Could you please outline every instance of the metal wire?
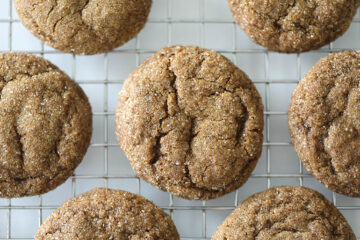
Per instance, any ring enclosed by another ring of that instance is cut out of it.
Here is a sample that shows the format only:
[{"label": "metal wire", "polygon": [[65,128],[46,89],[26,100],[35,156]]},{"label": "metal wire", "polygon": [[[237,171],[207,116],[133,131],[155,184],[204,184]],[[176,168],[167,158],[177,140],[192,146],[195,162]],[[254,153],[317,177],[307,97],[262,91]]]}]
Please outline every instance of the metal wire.
[{"label": "metal wire", "polygon": [[[238,27],[235,22],[229,20],[217,19],[209,19],[205,18],[205,0],[199,0],[199,18],[193,19],[176,19],[172,17],[172,4],[173,0],[167,1],[167,17],[163,19],[149,19],[150,23],[167,23],[167,41],[168,45],[172,44],[173,23],[189,23],[198,25],[200,34],[200,45],[204,47],[205,37],[205,24],[211,23],[226,24],[232,24],[233,32],[232,49],[213,49],[224,54],[230,54],[234,63],[237,64],[237,55],[241,53],[251,53],[249,54],[263,53],[265,58],[264,79],[252,79],[256,83],[265,85],[265,140],[263,144],[265,151],[263,151],[266,161],[266,170],[264,174],[252,174],[250,179],[266,179],[267,188],[272,187],[272,179],[277,178],[287,178],[298,179],[299,185],[303,186],[304,179],[313,178],[310,174],[304,173],[301,161],[299,160],[299,173],[273,174],[271,167],[271,152],[273,147],[286,146],[291,146],[291,142],[277,142],[271,141],[270,134],[270,120],[271,116],[286,116],[287,112],[271,111],[270,103],[271,99],[270,92],[270,87],[274,84],[296,84],[301,78],[301,56],[297,53],[297,79],[293,80],[278,80],[270,79],[269,58],[269,52],[265,49],[239,49],[237,46],[237,31]],[[109,180],[116,179],[132,179],[137,181],[137,192],[141,194],[141,183],[139,178],[131,174],[124,174],[116,176],[109,176],[109,148],[119,148],[118,144],[114,144],[109,141],[109,117],[115,116],[114,112],[109,111],[109,90],[113,84],[122,84],[125,79],[109,80],[109,55],[105,53],[104,62],[105,76],[104,80],[88,81],[81,79],[76,79],[76,56],[72,56],[72,70],[71,77],[77,82],[81,84],[95,84],[104,86],[104,102],[103,107],[104,111],[100,112],[95,112],[94,116],[104,117],[104,137],[102,142],[94,143],[90,146],[104,153],[104,175],[76,175],[71,177],[71,182],[72,196],[77,195],[76,184],[77,180],[103,179],[105,188],[109,185]],[[207,211],[229,211],[234,209],[239,203],[239,189],[234,194],[233,206],[208,206],[207,201],[202,201],[200,206],[176,206],[174,203],[174,196],[169,193],[169,204],[166,206],[159,206],[163,209],[169,211],[171,217],[174,218],[174,211],[185,211],[192,210],[201,211],[202,215],[202,223],[201,236],[182,236],[181,239],[210,239],[207,233]],[[7,218],[8,224],[6,238],[0,238],[0,240],[16,239],[23,240],[33,238],[13,238],[11,222],[13,210],[39,210],[39,217],[38,221],[40,226],[43,219],[43,210],[54,210],[59,206],[44,206],[41,195],[39,205],[18,206],[13,205],[10,199],[7,206],[0,206],[0,210],[7,210],[8,215]],[[134,49],[118,49],[111,51],[114,53],[123,53],[134,54],[136,57],[136,64],[140,65],[140,54],[150,54],[155,52],[159,49],[146,49],[140,48],[139,39],[137,36],[136,41],[136,45]],[[9,51],[13,50],[12,42],[13,32],[13,24],[20,21],[13,18],[12,9],[12,0],[9,0],[10,9],[9,12],[9,19],[0,19],[0,23],[9,23],[9,31],[8,35],[9,41]],[[353,210],[360,211],[360,205],[348,206],[340,206],[336,194],[332,193],[332,202],[341,210]],[[44,50],[43,44],[40,51],[28,51],[28,53],[44,55],[45,54],[59,54],[60,52],[56,50]],[[342,50],[344,49],[334,48],[331,43],[329,48],[323,48],[312,52],[325,53],[330,53]],[[355,18],[353,22],[360,23],[360,18]]]}]

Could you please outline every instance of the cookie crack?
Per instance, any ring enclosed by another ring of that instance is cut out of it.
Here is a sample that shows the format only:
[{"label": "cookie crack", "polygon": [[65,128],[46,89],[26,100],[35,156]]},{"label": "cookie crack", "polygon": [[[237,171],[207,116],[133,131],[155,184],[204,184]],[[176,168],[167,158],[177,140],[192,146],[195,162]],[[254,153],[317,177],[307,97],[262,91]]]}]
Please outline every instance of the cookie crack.
[{"label": "cookie crack", "polygon": [[[294,5],[290,4],[287,9],[286,13],[282,15],[278,18],[274,17],[269,14],[264,14],[260,11],[253,7],[249,6],[249,10],[250,9],[255,13],[266,18],[266,21],[270,21],[275,29],[277,30],[272,33],[273,34],[268,33],[269,35],[269,39],[273,39],[277,41],[276,42],[277,47],[280,47],[282,43],[281,37],[282,35],[286,35],[290,32],[294,31],[294,29],[286,29],[281,22],[282,21],[288,17],[288,16],[295,7],[296,9],[296,3],[294,7]],[[314,16],[314,13],[317,9],[319,6],[317,2],[315,2],[314,7],[306,6],[307,11],[309,11],[312,16],[312,19],[311,17],[307,18],[308,22],[308,26],[312,26],[316,28],[320,28],[322,27],[322,23],[315,22],[314,19],[318,19]],[[295,22],[292,22],[293,26],[295,30],[301,32],[305,35],[309,35],[311,30],[309,27],[306,27],[302,25],[299,21]],[[266,27],[266,24],[262,24],[261,28],[263,31]],[[259,26],[254,25],[254,27],[259,28]]]},{"label": "cookie crack", "polygon": [[[100,40],[102,40],[104,37],[105,36],[101,34],[94,30],[94,29],[91,25],[84,21],[83,14],[83,12],[89,4],[90,4],[91,0],[87,0],[82,8],[78,11],[81,17],[81,20],[84,26],[88,29],[89,33],[94,35],[94,36]],[[69,38],[74,38],[78,32],[76,33]],[[116,37],[114,41],[116,41],[117,38]]]},{"label": "cookie crack", "polygon": [[[49,20],[49,18],[52,13],[56,8],[58,4],[56,0],[55,3],[55,5],[52,5],[51,9],[50,10],[47,15],[47,23]],[[55,32],[55,29],[58,22],[59,21],[61,20],[58,20],[58,21],[57,20],[53,26],[53,32]]]},{"label": "cookie crack", "polygon": [[[155,165],[160,159],[163,155],[161,152],[161,139],[167,135],[167,133],[162,132],[162,125],[163,121],[167,119],[170,116],[168,107],[167,99],[165,99],[164,104],[164,106],[165,116],[160,119],[159,122],[159,130],[155,140],[156,142],[154,148],[153,146],[154,155],[150,160],[150,165]],[[176,84],[177,77],[173,71],[171,70],[170,63],[167,67],[167,69],[172,79],[170,84],[173,92],[174,92],[175,96],[175,103],[178,108],[179,108],[178,101],[178,94]]]},{"label": "cookie crack", "polygon": [[176,106],[180,109],[179,103],[178,100],[178,92],[176,84],[177,78],[176,74],[170,69],[170,65],[168,68],[168,70],[170,74],[173,78],[171,84],[172,89],[174,92],[175,96],[175,100]]},{"label": "cookie crack", "polygon": [[[184,112],[183,112],[186,117],[190,120],[190,123],[189,136],[187,140],[188,146],[188,150],[187,150],[184,164],[185,176],[189,181],[190,185],[194,187],[194,186],[198,188],[194,182],[192,180],[191,175],[189,171],[189,163],[187,159],[192,156],[193,149],[192,148],[192,143],[194,139],[197,135],[197,133],[195,133],[195,125],[196,119],[193,117],[189,116]],[[173,78],[171,84],[172,90],[174,91],[175,97],[175,103],[178,109],[181,110],[180,106],[179,105],[178,94],[178,90],[176,84],[177,80],[177,76],[173,70],[171,70],[171,62],[168,67],[169,72]],[[204,58],[203,60],[202,58],[200,66],[204,62]]]},{"label": "cookie crack", "polygon": [[154,147],[152,148],[155,149],[154,154],[154,155],[150,161],[151,166],[152,165],[156,164],[163,155],[161,152],[161,141],[162,137],[163,137],[167,134],[160,134],[160,135],[156,137],[156,143]]},{"label": "cookie crack", "polygon": [[[234,173],[234,180],[224,186],[214,188],[210,188],[197,185],[192,178],[189,168],[190,167],[194,149],[192,148],[194,140],[198,136],[199,132],[197,132],[198,121],[200,121],[204,118],[196,115],[192,117],[192,113],[188,113],[182,104],[181,94],[182,88],[178,89],[183,81],[195,81],[199,79],[200,73],[200,68],[207,68],[206,62],[207,58],[206,56],[199,58],[194,69],[191,71],[186,79],[177,76],[177,64],[175,67],[173,64],[175,54],[170,53],[166,58],[165,66],[161,69],[166,71],[166,78],[167,82],[165,89],[166,94],[164,108],[165,114],[157,121],[156,125],[160,124],[160,129],[162,129],[162,123],[171,116],[178,115],[185,119],[186,125],[184,129],[179,126],[174,127],[177,130],[183,131],[184,137],[183,144],[187,144],[186,152],[181,160],[181,177],[186,180],[184,184],[175,183],[171,183],[172,186],[178,186],[204,192],[204,194],[216,194],[225,190],[226,188],[237,185],[243,175],[250,175],[250,169],[252,172],[254,163],[258,158],[257,154],[249,154],[248,149],[243,150],[245,155],[247,155],[244,165],[238,172]],[[222,80],[220,86],[215,89],[220,94],[227,92],[234,96],[239,96],[241,103],[245,110],[240,113],[243,114],[236,119],[238,126],[234,135],[231,139],[236,141],[238,146],[241,142],[241,138],[246,128],[246,120],[250,118],[249,106],[245,106],[238,89],[247,89],[252,90],[252,87],[246,83],[240,83],[232,87],[232,80],[234,76],[233,73]],[[163,147],[163,152],[161,152],[162,138],[166,136],[171,131],[175,131],[171,126],[171,130],[166,129],[166,132],[162,130],[158,130],[155,136],[153,134],[152,155],[149,161],[149,166],[156,175],[159,171],[157,166],[153,166],[160,160],[161,162],[163,157],[166,153]],[[152,180],[158,183],[163,189],[167,189],[169,186],[162,183],[167,180],[160,177]],[[249,129],[249,131],[262,132],[254,126],[254,129]],[[211,167],[211,163],[204,166],[205,170]],[[171,102],[168,101],[171,96]],[[204,116],[208,118],[207,113]],[[167,105],[171,103],[171,107]],[[213,92],[213,95],[218,94]],[[172,159],[165,159],[169,161]]]},{"label": "cookie crack", "polygon": [[236,122],[237,120],[238,126],[236,132],[236,137],[235,135],[236,141],[236,146],[240,144],[242,138],[245,130],[246,122],[248,121],[249,115],[247,108],[243,105],[245,110],[244,114],[242,116],[236,117]]},{"label": "cookie crack", "polygon": [[[17,138],[17,142],[19,143],[19,147],[20,153],[19,152],[20,159],[22,163],[23,164],[24,164],[24,151],[23,146],[24,148],[22,141],[21,142],[22,136],[19,132],[17,124],[15,124],[14,127]],[[23,167],[22,165],[22,170],[23,168]]]},{"label": "cookie crack", "polygon": [[63,16],[54,23],[53,28],[53,32],[57,31],[56,30],[56,28],[60,21],[61,22],[66,16],[67,15]]},{"label": "cookie crack", "polygon": [[[51,72],[53,70],[57,70],[57,68],[52,66],[47,66],[45,71],[39,71],[39,72],[35,74],[31,74],[27,72],[22,72],[17,74],[17,76],[24,76],[30,78],[38,77],[44,74]],[[5,88],[8,83],[14,81],[19,80],[16,78],[11,78],[13,79],[3,80],[5,81],[5,85],[2,88],[0,92],[0,100],[1,98],[1,93],[4,88]],[[8,76],[4,76],[5,79]]]},{"label": "cookie crack", "polygon": [[[307,220],[308,222],[307,226],[308,225],[313,222],[320,219],[321,220],[325,219],[326,220],[330,223],[331,223],[330,218],[326,217],[324,213],[320,212],[317,214],[306,207],[302,209],[298,209],[297,212],[302,212],[302,211],[306,212],[309,217]],[[276,221],[272,221],[268,220],[266,225],[264,227],[257,229],[256,228],[257,225],[259,225],[257,221],[254,225],[255,230],[255,234],[254,238],[256,239],[262,232],[268,230],[273,229],[274,225],[278,223],[284,223],[287,219],[286,215],[285,217],[280,219]],[[295,228],[291,226],[287,226],[283,227],[275,228],[278,230],[276,234],[276,235],[280,234],[284,232],[301,233],[311,233],[311,231],[305,231],[298,229]],[[287,203],[283,203],[277,204],[272,206],[271,210],[278,208],[288,208],[287,205],[293,203],[291,202],[285,202]],[[334,236],[342,236],[336,232],[334,224],[330,224],[331,229],[327,229],[331,231]],[[308,206],[310,204],[308,200],[308,203],[304,203],[304,206]],[[259,214],[261,213],[256,213]]]},{"label": "cookie crack", "polygon": [[188,140],[188,150],[186,154],[186,160],[184,164],[185,172],[185,177],[188,178],[191,185],[192,186],[198,188],[194,182],[192,180],[191,175],[189,171],[189,164],[188,159],[191,158],[193,150],[192,147],[192,143],[194,139],[197,135],[197,133],[195,133],[195,118],[191,118],[190,116],[190,131],[189,129],[190,134]]},{"label": "cookie crack", "polygon": [[86,0],[85,5],[84,3],[83,9],[85,9],[87,7],[91,0]]},{"label": "cookie crack", "polygon": [[40,28],[39,24],[33,19],[31,19],[31,23],[32,23],[35,29],[37,29],[37,32],[39,35],[44,37],[44,39],[50,39],[48,40],[56,42],[56,40],[52,38],[53,37],[47,34],[43,31]]},{"label": "cookie crack", "polygon": [[[330,155],[330,154],[326,149],[325,143],[325,139],[329,136],[329,131],[332,123],[336,122],[339,119],[343,118],[344,114],[347,110],[349,106],[349,97],[352,90],[353,89],[349,89],[346,94],[346,104],[345,109],[339,112],[338,115],[326,122],[325,126],[327,130],[324,137],[320,140],[322,140],[322,144],[323,150],[326,155],[328,159],[330,164],[329,165],[331,169],[332,173],[332,174],[336,175],[337,171],[334,165],[333,160],[334,160]],[[324,101],[325,101],[329,94],[331,90],[329,92],[324,99]]]},{"label": "cookie crack", "polygon": [[[64,138],[65,134],[64,126],[67,124],[72,125],[73,115],[74,114],[70,114],[70,107],[68,106],[66,106],[66,111],[65,115],[67,116],[67,122],[62,122],[60,128],[61,133],[59,138],[57,140],[55,146],[55,153],[60,160],[60,156],[61,158],[60,154],[61,154],[59,150],[61,142],[65,137]],[[65,91],[60,95],[64,98],[63,96],[65,95],[67,91]]]},{"label": "cookie crack", "polygon": [[[17,119],[14,124],[13,128],[17,137],[17,141],[20,147],[19,146],[20,151],[19,155],[22,163],[23,164],[21,169],[28,176],[21,178],[13,178],[17,181],[22,180],[20,181],[24,181],[28,179],[35,179],[41,177],[46,177],[43,173],[39,176],[32,176],[25,171],[24,166],[24,159],[25,153],[24,146],[21,140],[23,137],[20,133],[18,129]],[[60,143],[64,138],[65,134],[64,129],[64,125],[68,123],[71,123],[73,116],[73,114],[70,114],[70,108],[67,108],[66,111],[65,115],[69,120],[66,122],[61,122],[61,132],[60,136],[56,141],[54,145],[54,149],[51,151],[54,152],[60,159],[59,151],[58,151]],[[53,92],[59,95],[62,96],[68,91],[64,90],[66,91],[55,91]],[[36,75],[32,75],[33,77],[39,75],[43,74],[41,73],[40,73]],[[44,96],[42,95],[41,94],[42,101],[44,100]],[[56,167],[62,168],[62,166],[58,166]],[[25,74],[23,75],[27,75],[31,76],[29,74]]]}]

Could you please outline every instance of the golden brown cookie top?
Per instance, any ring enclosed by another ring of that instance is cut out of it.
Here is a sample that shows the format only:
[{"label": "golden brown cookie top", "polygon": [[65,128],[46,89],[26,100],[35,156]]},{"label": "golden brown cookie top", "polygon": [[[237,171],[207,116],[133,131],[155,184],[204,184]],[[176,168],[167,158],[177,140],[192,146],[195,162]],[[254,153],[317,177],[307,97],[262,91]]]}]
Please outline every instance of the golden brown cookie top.
[{"label": "golden brown cookie top", "polygon": [[159,208],[149,201],[138,195],[119,190],[112,190],[111,189],[94,189],[86,193],[80,195],[67,201],[48,217],[40,227],[34,239],[39,240],[48,239],[46,240],[59,239],[65,240],[82,239],[88,239],[105,240],[112,239],[116,240],[123,239],[128,239],[139,240],[143,239],[154,240],[178,240],[179,236],[175,227],[170,217]]},{"label": "golden brown cookie top", "polygon": [[145,61],[128,77],[120,94],[116,117],[116,130],[119,141],[137,175],[161,189],[189,199],[208,199],[217,197],[234,190],[242,185],[248,178],[254,168],[261,153],[263,134],[263,106],[259,95],[251,80],[228,59],[214,51],[193,47],[174,46],[164,48]]},{"label": "golden brown cookie top", "polygon": [[320,181],[333,191],[351,196],[360,197],[360,104],[360,52],[345,51],[330,55],[320,60],[307,74],[301,81],[295,90],[293,94],[289,110],[289,128],[296,151],[308,170]]},{"label": "golden brown cookie top", "polygon": [[236,240],[240,239],[245,240],[266,240],[271,239],[275,240],[292,239],[296,239],[317,240],[321,239],[336,240],[356,240],[355,235],[346,220],[333,204],[318,192],[304,187],[296,187],[285,186],[272,188],[252,196],[239,205],[225,220],[213,235],[212,240]]},{"label": "golden brown cookie top", "polygon": [[252,40],[270,50],[289,53],[300,52],[304,52],[317,49],[333,41],[344,33],[348,28],[355,14],[360,2],[359,0],[275,0],[228,0],[232,12],[236,21]]},{"label": "golden brown cookie top", "polygon": [[86,96],[80,87],[54,65],[42,58],[22,53],[1,53],[0,58],[0,155],[0,197],[20,197],[41,194],[53,189],[62,183],[70,176],[85,154],[90,141],[92,130],[92,121],[91,108]]},{"label": "golden brown cookie top", "polygon": [[122,45],[137,35],[144,26],[151,8],[152,0],[51,0],[47,1],[37,0],[15,0],[15,6],[21,21],[29,31],[41,40],[52,47],[65,52],[77,54],[95,54],[109,51]]}]

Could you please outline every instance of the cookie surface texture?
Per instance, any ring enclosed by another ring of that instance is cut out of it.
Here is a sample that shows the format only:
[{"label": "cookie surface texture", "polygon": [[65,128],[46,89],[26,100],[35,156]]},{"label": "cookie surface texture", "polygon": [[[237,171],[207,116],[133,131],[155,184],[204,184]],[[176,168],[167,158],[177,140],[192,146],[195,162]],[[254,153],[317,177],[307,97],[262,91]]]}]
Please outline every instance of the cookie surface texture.
[{"label": "cookie surface texture", "polygon": [[355,197],[360,197],[360,86],[360,52],[345,51],[333,54],[322,59],[306,74],[294,91],[291,101],[288,114],[290,134],[295,148],[300,158],[309,172],[313,174],[317,179],[333,191]]},{"label": "cookie surface texture", "polygon": [[289,53],[305,52],[319,48],[330,43],[342,35],[349,27],[359,5],[360,0],[228,0],[232,12],[235,20],[251,39],[255,42],[273,51]]},{"label": "cookie surface texture", "polygon": [[250,79],[229,60],[214,51],[193,47],[174,46],[164,48],[148,59],[129,75],[119,96],[119,101],[116,116],[116,130],[120,144],[129,159],[136,174],[148,182],[163,190],[188,199],[208,199],[218,197],[236,189],[245,183],[254,168],[261,153],[263,136],[263,107],[259,94]]},{"label": "cookie surface texture", "polygon": [[74,170],[81,161],[86,152],[90,142],[92,130],[92,117],[91,108],[87,97],[80,87],[65,74],[45,59],[31,55],[20,53],[0,53],[0,88],[1,92],[0,111],[0,197],[12,198],[42,194],[55,188],[71,176]]},{"label": "cookie surface texture", "polygon": [[72,53],[79,55],[83,54],[88,55],[106,52],[122,45],[137,35],[144,26],[151,8],[152,0],[50,0],[46,1],[40,0],[15,0],[15,6],[21,21],[30,32],[42,41],[50,46],[63,52]]},{"label": "cookie surface texture", "polygon": [[281,240],[285,239],[308,240],[317,240],[321,239],[336,240],[356,240],[355,235],[346,220],[334,205],[318,192],[304,187],[290,187],[285,186],[272,188],[252,196],[239,205],[225,220],[213,235],[212,240],[236,240],[240,239],[245,240]]},{"label": "cookie surface texture", "polygon": [[94,189],[86,193],[80,195],[67,201],[48,217],[40,227],[35,237],[35,240],[42,240],[61,239],[65,240],[80,239],[85,239],[106,240],[110,239],[117,240],[129,239],[136,240],[146,239],[151,240],[178,240],[180,239],[176,229],[170,217],[151,202],[141,196],[120,190],[102,189]]}]

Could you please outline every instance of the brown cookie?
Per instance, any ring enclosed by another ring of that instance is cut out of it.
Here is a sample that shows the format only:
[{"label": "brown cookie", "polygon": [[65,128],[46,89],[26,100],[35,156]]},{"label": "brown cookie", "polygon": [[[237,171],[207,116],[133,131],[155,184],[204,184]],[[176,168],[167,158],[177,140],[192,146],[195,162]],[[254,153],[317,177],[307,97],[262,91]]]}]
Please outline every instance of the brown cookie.
[{"label": "brown cookie", "polygon": [[301,81],[295,90],[292,97],[288,115],[289,121],[289,128],[293,143],[298,154],[308,171],[314,175],[317,179],[333,191],[355,197],[360,197],[360,76],[360,52],[345,51],[330,55],[320,60],[307,74]]},{"label": "brown cookie", "polygon": [[22,53],[0,53],[0,60],[0,147],[0,197],[12,198],[42,194],[55,188],[71,176],[74,170],[81,161],[86,152],[89,145],[92,131],[92,115],[88,99],[80,87],[54,65],[42,58]]},{"label": "brown cookie", "polygon": [[291,53],[295,53],[304,52],[316,49],[328,44],[342,35],[348,28],[355,14],[360,2],[360,0],[338,0],[334,1],[326,0],[261,0],[228,0],[232,12],[235,20],[253,41],[271,50],[280,52]]},{"label": "brown cookie", "polygon": [[275,240],[291,239],[318,240],[322,239],[335,240],[356,240],[355,235],[346,220],[333,204],[326,199],[323,195],[313,190],[303,187],[297,187],[283,186],[269,189],[263,192],[253,195],[238,206],[224,221],[213,235],[212,240],[236,240],[240,239],[245,240],[266,240],[270,239]]},{"label": "brown cookie", "polygon": [[64,240],[83,239],[95,239],[99,240],[118,239],[124,239],[139,240],[143,239],[154,240],[178,240],[180,239],[176,229],[170,217],[158,207],[148,200],[138,195],[119,190],[112,190],[103,188],[99,188],[80,195],[67,201],[48,217],[40,227],[34,239],[37,240],[45,240],[60,239]]},{"label": "brown cookie", "polygon": [[135,172],[141,178],[163,190],[188,199],[209,199],[221,196],[236,189],[245,183],[253,170],[261,153],[263,136],[263,106],[259,95],[251,80],[228,59],[214,51],[195,47],[174,46],[164,48],[145,61],[128,77],[120,94],[116,117],[116,130],[119,142],[128,157]]},{"label": "brown cookie", "polygon": [[57,0],[51,0],[47,1],[39,0],[15,0],[14,3],[21,21],[29,31],[45,43],[52,47],[67,53],[82,54],[88,55],[106,52],[122,45],[137,35],[144,26],[151,8],[152,0]]}]

